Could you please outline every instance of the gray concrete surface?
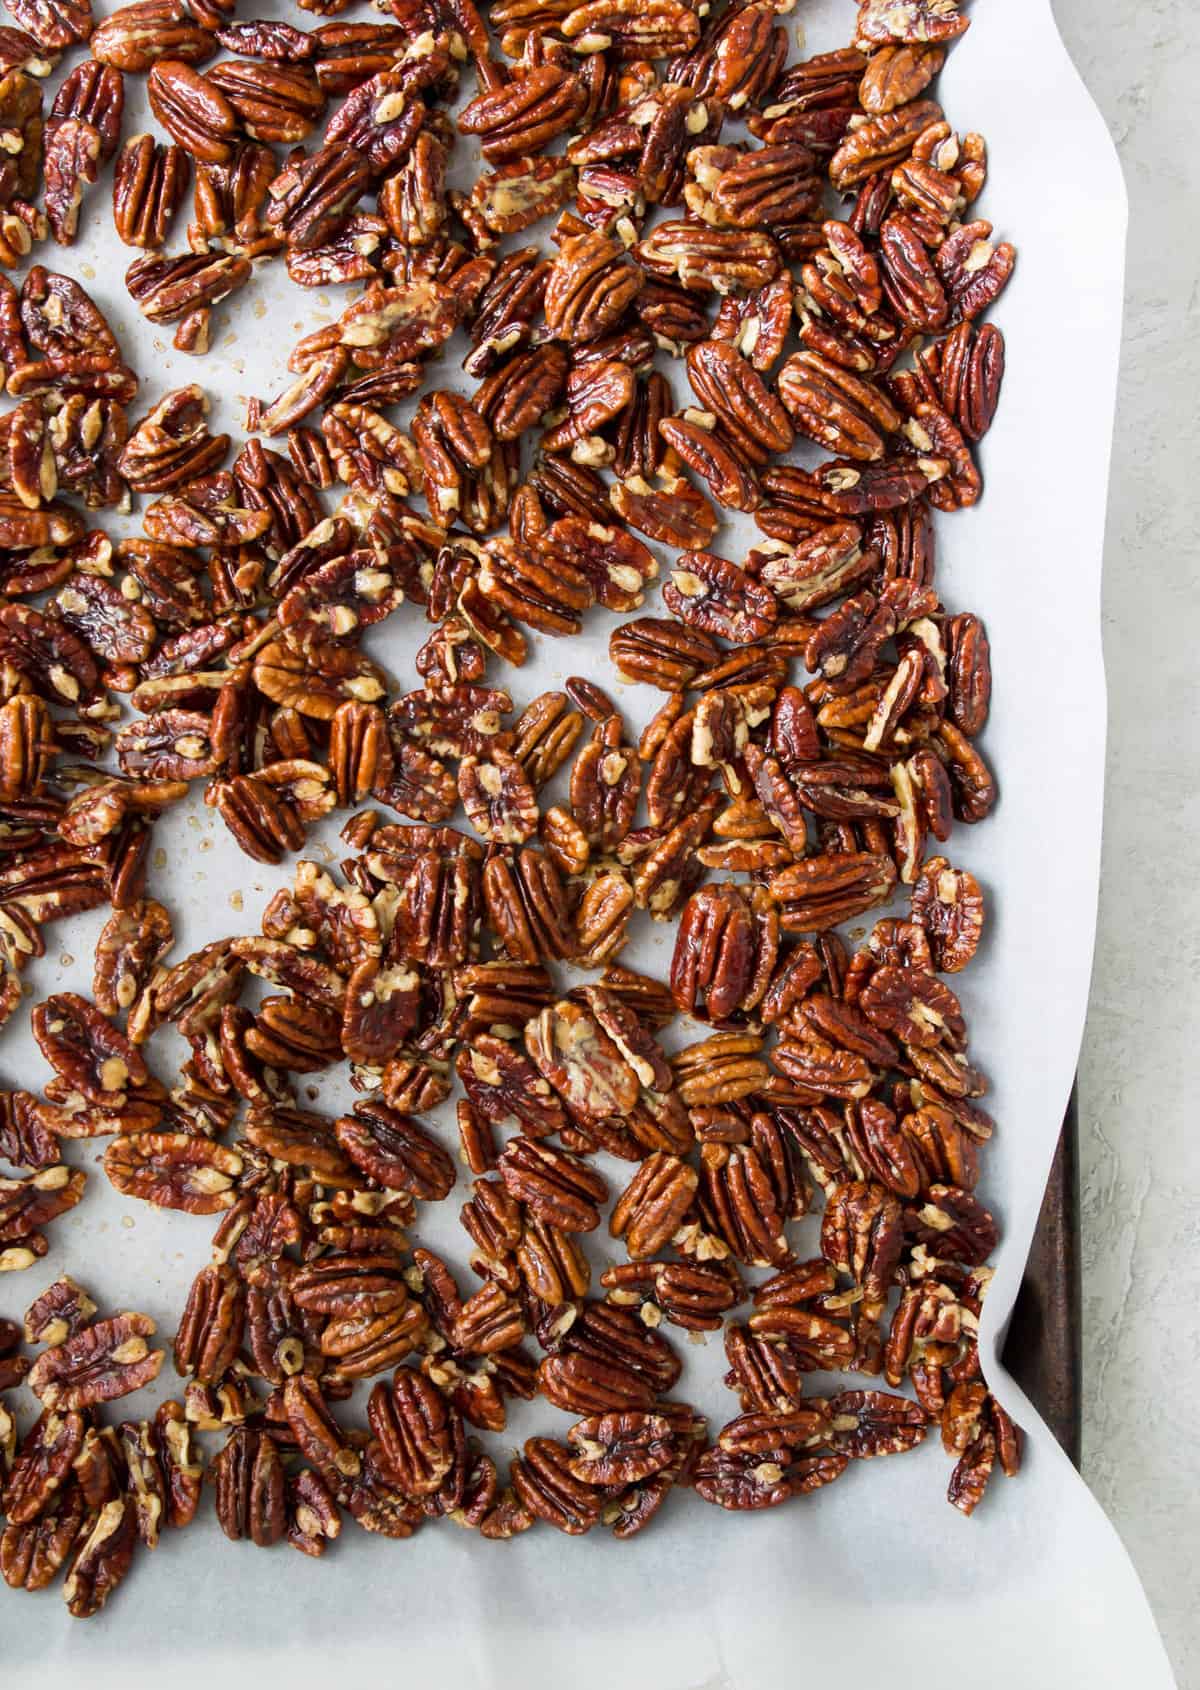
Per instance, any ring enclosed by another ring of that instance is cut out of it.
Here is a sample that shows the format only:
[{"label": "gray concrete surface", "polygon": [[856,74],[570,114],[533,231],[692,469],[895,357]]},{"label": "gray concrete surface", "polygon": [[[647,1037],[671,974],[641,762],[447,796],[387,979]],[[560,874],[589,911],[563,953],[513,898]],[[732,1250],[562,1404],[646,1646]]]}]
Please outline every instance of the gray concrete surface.
[{"label": "gray concrete surface", "polygon": [[1183,1690],[1200,1687],[1200,1606],[1196,1598],[1196,1554],[1200,1544],[1200,1450],[1192,1408],[1200,1385],[1200,1137],[1195,1116],[1200,1076],[1200,949],[1196,838],[1200,809],[1200,698],[1197,691],[1200,564],[1195,505],[1200,469],[1200,166],[1193,140],[1200,64],[1200,10],[1192,0],[1053,0],[1062,33],[1118,144],[1130,197],[1125,333],[1108,518],[1103,615],[1109,698],[1108,780],[1096,967],[1080,1075],[1084,1256],[1085,1476],[1122,1534],[1146,1585]]}]

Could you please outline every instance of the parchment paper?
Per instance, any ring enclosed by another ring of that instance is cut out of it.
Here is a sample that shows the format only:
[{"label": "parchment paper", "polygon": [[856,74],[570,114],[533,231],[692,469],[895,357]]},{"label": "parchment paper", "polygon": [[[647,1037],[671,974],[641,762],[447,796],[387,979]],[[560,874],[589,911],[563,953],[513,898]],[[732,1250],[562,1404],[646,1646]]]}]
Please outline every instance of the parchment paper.
[{"label": "parchment paper", "polygon": [[[993,647],[996,693],[984,747],[1001,780],[1002,802],[983,827],[956,829],[950,854],[981,877],[990,898],[989,938],[972,968],[954,981],[969,1014],[973,1057],[991,1074],[998,1131],[985,1156],[982,1189],[1005,1226],[981,1341],[991,1381],[1027,1431],[1025,1469],[1015,1483],[997,1479],[972,1522],[944,1503],[949,1464],[932,1441],[916,1454],[853,1469],[833,1488],[760,1517],[730,1516],[678,1494],[647,1533],[622,1546],[599,1530],[577,1542],[542,1527],[505,1546],[445,1526],[396,1545],[348,1527],[322,1562],[226,1543],[211,1513],[146,1554],[101,1618],[72,1623],[56,1590],[35,1599],[0,1591],[2,1682],[41,1685],[238,1684],[267,1671],[279,1685],[436,1685],[441,1690],[602,1690],[767,1690],[823,1675],[979,1690],[1170,1686],[1172,1676],[1135,1574],[1110,1524],[995,1356],[1025,1259],[1077,1057],[1090,971],[1100,846],[1105,704],[1099,634],[1100,564],[1120,325],[1125,200],[1112,145],[1057,36],[1048,0],[976,0],[973,29],[951,55],[940,93],[954,126],[986,133],[992,176],[981,208],[1021,249],[1016,276],[995,314],[1008,340],[1008,367],[999,418],[981,453],[987,493],[976,510],[939,521],[939,585],[947,605],[984,615]],[[291,343],[340,309],[338,297],[301,293],[271,264],[220,315],[211,355],[183,358],[132,309],[121,283],[130,256],[111,232],[105,182],[85,205],[85,236],[73,251],[36,256],[83,279],[109,314],[144,382],[136,416],[168,389],[194,379],[220,395],[212,423],[240,436],[244,395],[277,393]],[[13,1315],[62,1270],[82,1278],[105,1308],[143,1307],[169,1342],[188,1282],[206,1258],[213,1223],[121,1199],[96,1170],[82,1207],[53,1227],[51,1255],[32,1272],[0,1280],[0,1310]],[[250,864],[198,800],[160,824],[151,890],[170,905],[180,935],[175,955],[227,931],[254,931],[267,897],[291,873]],[[492,682],[511,686],[517,706],[573,671],[607,681],[608,615],[593,611],[582,641],[537,640],[530,667]],[[36,998],[63,986],[87,991],[101,912],[51,930],[50,954],[28,972]],[[731,1413],[718,1337],[692,1350],[680,1390],[721,1422]],[[786,22],[806,28],[810,51],[846,42],[853,0],[804,0]],[[405,608],[380,631],[371,648],[407,687],[424,624]],[[20,1017],[0,1039],[2,1082],[39,1086],[47,1073]],[[422,1218],[419,1236],[466,1268],[457,1195]],[[563,1432],[569,1419],[542,1402],[518,1406],[508,1433],[488,1445],[500,1457],[536,1428]],[[670,958],[670,935],[653,928],[627,959],[662,975]],[[616,686],[631,724],[645,721],[656,695]],[[145,122],[141,79],[130,79],[126,134]],[[751,535],[730,524],[716,546],[737,558]],[[151,1048],[156,1071],[169,1077],[170,1034]],[[71,1160],[98,1163],[103,1142],[71,1147]],[[180,1388],[169,1366],[149,1402]],[[815,1249],[816,1221],[797,1228],[797,1244]],[[442,381],[464,385],[453,347]],[[323,1088],[319,1107],[338,1107],[336,1088]],[[476,172],[464,142],[460,181]]]}]

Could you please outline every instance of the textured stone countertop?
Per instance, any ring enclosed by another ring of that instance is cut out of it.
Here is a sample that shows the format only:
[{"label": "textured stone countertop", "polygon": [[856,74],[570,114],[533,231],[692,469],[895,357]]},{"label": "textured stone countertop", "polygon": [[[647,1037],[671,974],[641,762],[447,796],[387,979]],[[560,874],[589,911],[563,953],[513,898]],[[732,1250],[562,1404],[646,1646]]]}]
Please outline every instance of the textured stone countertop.
[{"label": "textured stone countertop", "polygon": [[1200,560],[1193,500],[1200,463],[1200,172],[1193,134],[1200,67],[1200,10],[1193,0],[1053,0],[1059,28],[1119,147],[1130,200],[1124,343],[1108,515],[1103,610],[1109,705],[1105,834],[1096,962],[1080,1076],[1084,1301],[1084,1474],[1131,1551],[1162,1629],[1182,1690],[1200,1687],[1200,1608],[1196,1600],[1196,1552],[1200,1542],[1200,1444],[1192,1424],[1200,1374],[1200,1136],[1194,1116],[1200,1081],[1200,891],[1196,844],[1200,814],[1200,704],[1197,651]]}]

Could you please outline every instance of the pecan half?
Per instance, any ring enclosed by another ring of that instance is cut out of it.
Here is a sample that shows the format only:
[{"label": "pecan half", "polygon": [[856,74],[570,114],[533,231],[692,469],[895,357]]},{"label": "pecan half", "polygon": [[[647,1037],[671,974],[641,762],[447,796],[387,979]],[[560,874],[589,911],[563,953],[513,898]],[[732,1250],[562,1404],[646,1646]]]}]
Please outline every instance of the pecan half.
[{"label": "pecan half", "polygon": [[128,1313],[90,1324],[60,1344],[44,1352],[32,1366],[27,1382],[48,1410],[76,1410],[126,1395],[157,1378],[166,1352],[150,1350],[145,1340],[155,1332],[155,1323],[144,1314]]}]

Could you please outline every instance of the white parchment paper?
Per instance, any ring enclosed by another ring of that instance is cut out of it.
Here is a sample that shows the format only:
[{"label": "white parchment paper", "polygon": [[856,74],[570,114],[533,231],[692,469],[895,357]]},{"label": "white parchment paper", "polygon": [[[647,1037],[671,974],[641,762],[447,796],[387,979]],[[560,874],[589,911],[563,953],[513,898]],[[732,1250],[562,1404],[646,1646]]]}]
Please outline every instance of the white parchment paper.
[{"label": "white parchment paper", "polygon": [[[825,1675],[964,1690],[1054,1690],[1074,1686],[1167,1690],[1172,1677],[1135,1573],[1097,1503],[994,1357],[1028,1250],[1075,1066],[1087,997],[1099,865],[1105,705],[1099,634],[1100,563],[1119,336],[1126,203],[1108,135],[1060,45],[1047,0],[975,0],[972,30],[951,55],[939,93],[955,127],[985,132],[992,163],[982,210],[1021,249],[1017,273],[995,314],[1008,340],[1008,369],[998,421],[981,453],[987,493],[977,509],[939,521],[939,586],[949,608],[980,611],[991,633],[996,691],[984,748],[1000,777],[1003,800],[983,827],[956,829],[950,854],[981,877],[990,898],[989,937],[973,967],[954,981],[969,1014],[973,1057],[991,1074],[998,1132],[985,1154],[982,1190],[1005,1226],[981,1341],[991,1380],[1028,1433],[1023,1475],[995,1483],[972,1522],[944,1503],[949,1464],[932,1442],[911,1456],[854,1468],[833,1488],[760,1517],[730,1516],[678,1494],[648,1532],[622,1546],[598,1530],[580,1542],[540,1528],[505,1546],[444,1526],[397,1545],[348,1528],[322,1561],[227,1544],[210,1513],[138,1560],[127,1584],[99,1619],[70,1622],[56,1590],[34,1599],[0,1590],[0,1684],[240,1684],[267,1674],[279,1685],[437,1685],[440,1690],[770,1690]],[[340,310],[338,295],[303,294],[273,265],[219,315],[212,354],[196,362],[181,356],[132,309],[121,282],[131,255],[111,233],[105,183],[86,204],[84,239],[68,253],[36,256],[83,279],[110,316],[144,382],[137,416],[169,388],[197,379],[216,396],[213,424],[240,436],[244,396],[278,392],[291,342]],[[15,1315],[62,1270],[82,1278],[105,1308],[145,1308],[169,1341],[189,1280],[205,1260],[213,1222],[155,1210],[114,1194],[97,1168],[82,1207],[53,1227],[51,1255],[32,1272],[0,1280],[0,1311]],[[249,863],[197,801],[160,823],[151,887],[177,919],[176,954],[227,931],[255,931],[265,901],[290,873]],[[612,618],[594,611],[581,641],[540,641],[525,672],[495,676],[520,704],[573,671],[611,682],[605,651]],[[51,930],[49,954],[28,972],[36,997],[66,986],[88,991],[99,913]],[[718,1336],[691,1350],[680,1391],[720,1421],[731,1413]],[[810,51],[845,43],[853,20],[853,0],[803,0],[786,23],[806,29]],[[407,688],[424,623],[404,609],[378,632],[371,649]],[[0,1082],[39,1086],[47,1074],[20,1017],[0,1039]],[[456,1197],[422,1217],[419,1237],[466,1265]],[[569,1420],[542,1402],[518,1407],[508,1434],[489,1443],[499,1458],[536,1428],[563,1431]],[[662,975],[670,958],[670,934],[650,928],[627,959]],[[656,695],[613,687],[632,725],[645,722]],[[144,124],[140,82],[131,79],[126,134]],[[731,524],[716,544],[734,558],[750,537]],[[169,1036],[151,1047],[156,1070],[169,1079]],[[104,1147],[75,1145],[68,1155],[92,1167]],[[332,828],[307,853],[340,855]],[[812,1220],[797,1228],[797,1245],[817,1247]],[[457,353],[440,380],[463,386]],[[179,1388],[168,1367],[152,1400]]]}]

